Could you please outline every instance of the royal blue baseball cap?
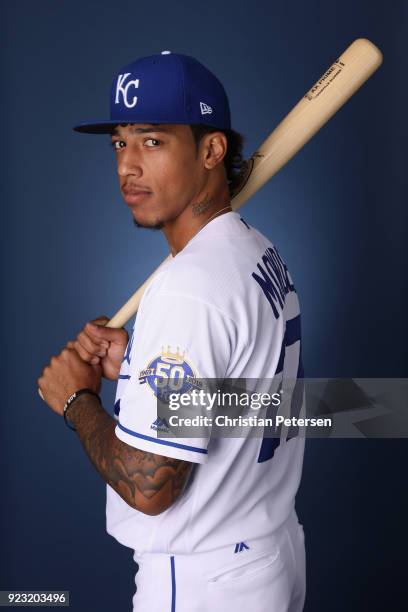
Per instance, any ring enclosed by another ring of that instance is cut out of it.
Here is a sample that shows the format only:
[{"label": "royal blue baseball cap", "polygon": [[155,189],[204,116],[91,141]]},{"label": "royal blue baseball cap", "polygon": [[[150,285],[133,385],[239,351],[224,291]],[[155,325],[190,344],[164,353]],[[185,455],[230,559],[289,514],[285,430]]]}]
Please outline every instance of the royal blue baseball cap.
[{"label": "royal blue baseball cap", "polygon": [[79,132],[98,134],[111,132],[113,126],[120,124],[138,123],[147,124],[204,124],[220,129],[231,129],[231,124],[229,102],[223,86],[216,76],[198,61],[192,57],[167,51],[158,54],[142,58],[123,67],[114,77],[110,96],[110,119],[89,121],[76,125],[73,129]]}]

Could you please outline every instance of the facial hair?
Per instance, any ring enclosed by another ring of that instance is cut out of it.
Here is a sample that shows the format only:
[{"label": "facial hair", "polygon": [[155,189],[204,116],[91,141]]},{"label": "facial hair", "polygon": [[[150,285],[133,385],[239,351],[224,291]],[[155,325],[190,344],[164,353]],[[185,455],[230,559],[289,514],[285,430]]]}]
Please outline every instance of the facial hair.
[{"label": "facial hair", "polygon": [[135,219],[133,219],[133,223],[135,227],[140,228],[142,228],[154,230],[160,230],[164,227],[164,223],[161,221],[157,221],[156,223],[152,224],[146,224],[140,223]]}]

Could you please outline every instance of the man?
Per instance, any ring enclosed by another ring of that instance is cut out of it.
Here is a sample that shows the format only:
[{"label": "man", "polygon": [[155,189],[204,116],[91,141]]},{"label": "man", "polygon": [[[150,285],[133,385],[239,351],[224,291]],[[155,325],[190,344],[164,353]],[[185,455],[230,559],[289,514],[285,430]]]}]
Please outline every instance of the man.
[{"label": "man", "polygon": [[[74,342],[70,342],[58,357],[53,357],[38,382],[47,404],[75,429],[91,461],[107,484],[107,529],[119,542],[134,549],[138,568],[133,606],[136,612],[247,610],[258,612],[302,611],[305,594],[305,560],[303,532],[293,506],[301,475],[305,439],[295,433],[277,438],[248,436],[216,437],[208,427],[181,437],[171,437],[167,420],[158,416],[158,400],[162,399],[163,383],[190,388],[199,380],[258,380],[257,389],[266,380],[303,378],[300,354],[300,314],[297,296],[288,270],[273,244],[230,208],[234,156],[239,152],[239,139],[231,129],[229,104],[225,91],[214,75],[192,57],[164,52],[127,65],[115,76],[111,93],[111,119],[78,125],[77,131],[111,134],[122,195],[138,227],[162,229],[173,255],[150,284],[141,301],[130,342],[125,331],[105,328],[106,317],[87,324]],[[98,395],[102,376],[118,380],[114,419],[101,405]]]}]

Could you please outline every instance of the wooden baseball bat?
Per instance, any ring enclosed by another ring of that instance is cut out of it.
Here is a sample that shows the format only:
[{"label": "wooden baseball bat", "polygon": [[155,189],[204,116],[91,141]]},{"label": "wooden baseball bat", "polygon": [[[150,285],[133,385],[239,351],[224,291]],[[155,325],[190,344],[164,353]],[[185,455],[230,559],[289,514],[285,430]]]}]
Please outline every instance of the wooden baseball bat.
[{"label": "wooden baseball bat", "polygon": [[[382,52],[367,39],[361,38],[354,41],[328,69],[273,131],[246,163],[241,182],[233,197],[231,204],[233,210],[237,210],[286,164],[347,101],[377,69],[382,64]],[[163,264],[171,258],[170,254],[114,316],[107,322],[107,327],[117,328],[122,327],[135,315],[145,289]]]}]

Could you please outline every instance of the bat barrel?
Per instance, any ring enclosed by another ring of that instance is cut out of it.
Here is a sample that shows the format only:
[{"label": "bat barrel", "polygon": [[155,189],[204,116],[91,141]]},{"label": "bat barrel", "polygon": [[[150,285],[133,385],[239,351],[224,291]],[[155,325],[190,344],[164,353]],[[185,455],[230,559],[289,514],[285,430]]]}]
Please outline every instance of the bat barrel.
[{"label": "bat barrel", "polygon": [[231,203],[235,211],[259,189],[290,160],[364,83],[382,63],[382,53],[373,43],[366,39],[361,38],[354,41],[336,61],[330,66],[270,135],[252,157],[249,161],[247,169],[239,190]]}]

